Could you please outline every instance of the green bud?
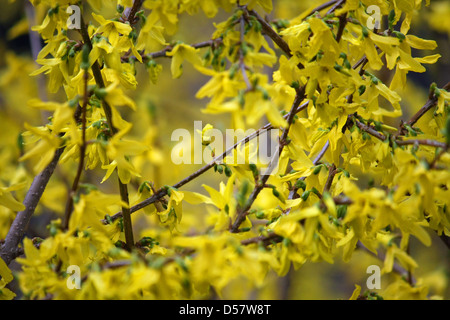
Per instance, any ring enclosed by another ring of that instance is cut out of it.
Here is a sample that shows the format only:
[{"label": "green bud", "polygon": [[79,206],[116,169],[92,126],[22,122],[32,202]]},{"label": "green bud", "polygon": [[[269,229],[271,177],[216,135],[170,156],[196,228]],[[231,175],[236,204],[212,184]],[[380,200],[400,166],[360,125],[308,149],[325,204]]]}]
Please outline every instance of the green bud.
[{"label": "green bud", "polygon": [[263,99],[265,100],[269,100],[270,98],[270,96],[268,92],[264,88],[260,88],[260,92],[261,91],[263,95]]},{"label": "green bud", "polygon": [[164,266],[166,262],[166,258],[162,256],[159,256],[154,260],[149,263],[149,267],[150,267],[154,269],[160,269]]},{"label": "green bud", "polygon": [[318,165],[318,167],[317,165],[313,172],[314,176],[315,175],[319,174],[322,168],[322,165]]},{"label": "green bud", "polygon": [[450,143],[450,113],[447,117],[445,130],[446,140],[447,145],[449,145]]},{"label": "green bud", "polygon": [[85,70],[89,69],[90,65],[89,60],[89,56],[90,50],[88,45],[86,44],[85,44],[82,49],[82,61],[80,65],[80,68],[84,70]]},{"label": "green bud", "polygon": [[274,196],[278,198],[279,196],[280,198],[280,193],[275,189],[277,188],[272,188],[272,192]]},{"label": "green bud", "polygon": [[320,196],[320,192],[314,187],[311,189],[311,193],[312,192],[318,196]]},{"label": "green bud", "polygon": [[347,206],[345,205],[338,205],[337,208],[337,217],[338,219],[342,219],[346,216],[347,210]]},{"label": "green bud", "polygon": [[94,89],[94,92],[95,96],[101,100],[102,100],[106,97],[107,93],[106,89],[104,88],[98,88],[98,87]]},{"label": "green bud", "polygon": [[244,107],[245,103],[245,95],[244,97],[245,93],[244,90],[240,90],[242,91],[239,91],[238,96],[238,101],[241,107]]},{"label": "green bud", "polygon": [[358,89],[358,91],[359,95],[365,94],[363,93],[366,91],[366,87],[365,85],[361,85]]},{"label": "green bud", "polygon": [[134,42],[136,41],[138,36],[135,30],[133,30],[129,33],[128,38],[132,39],[133,43]]},{"label": "green bud", "polygon": [[388,17],[389,25],[393,25],[395,18],[395,11],[394,9],[390,11]]},{"label": "green bud", "polygon": [[224,171],[226,176],[229,177],[232,175],[232,170],[227,166],[223,166],[225,167]]},{"label": "green bud", "polygon": [[97,186],[94,185],[89,183],[80,183],[79,187],[85,190],[86,190],[87,193],[90,193],[92,191],[98,190]]},{"label": "green bud", "polygon": [[144,189],[148,191],[150,191],[150,189],[149,185],[147,181],[144,182],[140,185],[138,189],[138,193],[142,193],[144,190]]},{"label": "green bud", "polygon": [[304,202],[305,201],[307,200],[309,196],[311,191],[309,190],[305,191],[304,191],[301,196],[301,198]]},{"label": "green bud", "polygon": [[297,180],[295,184],[295,188],[298,189],[300,189],[305,190],[306,188],[306,183],[302,180]]},{"label": "green bud", "polygon": [[259,33],[262,29],[262,26],[260,22],[256,20],[254,22],[254,30]]},{"label": "green bud", "polygon": [[282,244],[285,246],[289,246],[291,242],[290,239],[287,238],[283,238]]},{"label": "green bud", "polygon": [[406,39],[405,35],[403,33],[396,31],[391,32],[398,38],[401,40],[399,41],[402,41]]},{"label": "green bud", "polygon": [[237,72],[239,68],[238,64],[234,64],[229,70],[229,75],[230,79],[233,79],[237,73]]},{"label": "green bud", "polygon": [[113,222],[111,216],[108,214],[105,215],[105,220],[109,223],[107,224],[112,224]]},{"label": "green bud", "polygon": [[370,140],[370,136],[367,132],[363,132],[362,135],[363,140],[365,141],[366,140]]},{"label": "green bud", "polygon": [[68,104],[70,108],[75,108],[78,104],[79,98],[78,96],[76,97],[75,98],[68,101]]},{"label": "green bud", "polygon": [[254,177],[257,177],[259,175],[258,170],[256,164],[251,163],[250,165],[249,163],[249,167],[252,172]]},{"label": "green bud", "polygon": [[157,66],[157,63],[152,59],[151,59],[147,61],[146,66],[148,68],[153,68]]},{"label": "green bud", "polygon": [[334,67],[335,70],[339,72],[342,71],[343,67],[337,64],[335,64]]},{"label": "green bud", "polygon": [[367,28],[363,26],[362,28],[362,32],[363,38],[367,38],[369,36],[369,32],[368,28]]},{"label": "green bud", "polygon": [[256,218],[259,219],[263,219],[264,217],[264,212],[262,211],[257,211],[255,214]]},{"label": "green bud", "polygon": [[375,129],[378,131],[382,131],[382,123],[379,121],[373,121]]}]

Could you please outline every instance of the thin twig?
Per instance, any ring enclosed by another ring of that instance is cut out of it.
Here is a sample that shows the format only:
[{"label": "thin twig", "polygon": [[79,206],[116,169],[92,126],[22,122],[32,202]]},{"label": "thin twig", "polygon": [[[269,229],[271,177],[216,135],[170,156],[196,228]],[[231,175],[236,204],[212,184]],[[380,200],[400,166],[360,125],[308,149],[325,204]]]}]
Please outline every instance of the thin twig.
[{"label": "thin twig", "polygon": [[266,245],[273,243],[281,242],[283,238],[275,233],[272,232],[267,235],[256,236],[256,237],[245,239],[241,241],[242,246],[243,245],[248,245],[256,243],[262,243]]},{"label": "thin twig", "polygon": [[[245,144],[262,134],[264,132],[273,128],[273,124],[269,123],[251,134],[247,136],[226,150],[220,155],[214,158],[212,161],[185,178],[173,185],[172,188],[178,189],[196,178],[215,166],[218,163],[222,162],[224,158],[240,145]],[[161,198],[167,195],[167,188],[159,188],[153,195],[130,208],[130,213],[133,213],[144,208],[145,207],[152,204],[157,201]],[[305,102],[297,108],[295,112],[296,114],[306,109],[309,103],[310,102]],[[123,216],[121,211],[111,216],[112,221],[113,221]],[[288,116],[288,114],[282,116],[286,119]],[[103,220],[104,224],[108,221]]]},{"label": "thin twig", "polygon": [[433,97],[426,102],[425,105],[420,108],[405,124],[411,126],[412,126],[429,110],[435,106],[437,102],[437,98],[435,97]]},{"label": "thin twig", "polygon": [[303,87],[299,89],[298,88],[297,93],[290,111],[288,114],[287,127],[283,129],[283,132],[280,141],[278,154],[274,154],[269,165],[269,167],[266,172],[261,178],[259,182],[255,187],[250,195],[243,208],[238,211],[235,221],[232,225],[230,229],[231,232],[238,232],[240,226],[245,219],[247,215],[249,210],[266,183],[271,173],[274,161],[277,161],[283,149],[287,144],[287,139],[290,127],[294,119],[295,113],[304,97],[305,93],[305,87]]},{"label": "thin twig", "polygon": [[379,132],[374,128],[370,126],[365,124],[354,118],[354,121],[360,130],[364,131],[377,138],[380,140],[384,141],[388,138],[385,135]]},{"label": "thin twig", "polygon": [[[125,204],[122,208],[122,214],[124,225],[124,230],[126,241],[127,247],[130,251],[134,245],[134,241],[130,210],[129,205],[128,188],[126,184],[122,183],[119,176],[118,177],[119,192],[121,197],[122,202]],[[111,137],[118,132],[118,129],[114,127],[112,120],[112,110],[108,103],[103,99],[102,102],[102,107],[106,117],[110,130],[109,135]],[[98,61],[95,61],[92,65],[91,69],[93,73],[94,77],[96,83],[99,88],[105,88],[105,86]],[[85,44],[88,45],[90,50],[93,48],[84,19],[81,17],[80,25],[81,27],[80,32],[82,37]]]},{"label": "thin twig", "polygon": [[71,190],[69,191],[68,198],[66,206],[65,215],[65,219],[63,225],[63,229],[67,229],[69,225],[69,221],[73,210],[74,201],[74,197],[78,189],[79,183],[82,173],[84,165],[84,160],[87,146],[86,141],[86,116],[88,101],[88,83],[89,73],[84,69],[84,88],[83,103],[81,111],[82,133],[80,149],[80,159],[78,165],[77,172],[73,182]]},{"label": "thin twig", "polygon": [[245,43],[245,38],[244,40],[245,32],[245,19],[243,14],[240,18],[240,38],[239,59],[239,66],[245,83],[248,91],[253,89],[253,87],[251,84],[246,71],[246,67],[244,61],[244,51],[243,47]]},{"label": "thin twig", "polygon": [[[408,120],[405,124],[411,126],[412,126],[429,110],[435,106],[437,102],[437,98],[435,94],[432,94],[429,98],[425,105],[420,108],[411,118],[412,119]],[[449,82],[442,88],[447,91],[450,90],[450,82]],[[401,126],[402,128],[402,123]]]}]

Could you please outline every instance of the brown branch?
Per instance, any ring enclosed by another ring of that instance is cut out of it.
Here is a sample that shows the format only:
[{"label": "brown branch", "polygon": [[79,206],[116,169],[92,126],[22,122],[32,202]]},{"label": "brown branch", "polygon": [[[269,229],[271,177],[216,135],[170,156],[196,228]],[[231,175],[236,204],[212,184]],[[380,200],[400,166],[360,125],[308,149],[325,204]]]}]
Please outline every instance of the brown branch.
[{"label": "brown branch", "polygon": [[[447,150],[449,146],[445,143],[433,140],[427,139],[417,139],[401,140],[397,138],[393,141],[398,145],[423,145],[430,146]],[[366,132],[384,142],[387,138],[383,133],[379,132],[374,128],[361,122],[358,120],[354,119],[355,123],[361,130]]]},{"label": "brown branch", "polygon": [[[129,206],[128,188],[127,185],[122,183],[118,175],[119,192],[120,192],[121,199],[125,204],[122,208],[122,214],[124,222],[124,231],[126,240],[127,247],[130,251],[133,246],[134,246],[133,233],[131,218],[131,214]],[[111,137],[118,132],[118,129],[114,127],[112,120],[112,112],[111,108],[107,102],[102,98],[102,107],[104,112],[110,129],[109,136]],[[96,60],[91,67],[94,77],[96,83],[99,88],[105,88],[105,84],[102,76],[100,66]],[[81,16],[80,31],[84,44],[88,45],[90,52],[93,47],[88,32],[88,30],[83,18]]]},{"label": "brown branch", "polygon": [[240,226],[245,219],[247,215],[249,210],[266,183],[269,177],[272,170],[273,162],[278,160],[279,155],[280,156],[283,149],[287,144],[287,139],[290,127],[294,118],[296,111],[300,105],[301,101],[304,99],[305,91],[305,87],[302,87],[298,90],[292,106],[290,112],[288,113],[287,126],[283,131],[280,141],[278,154],[274,154],[268,167],[268,169],[257,184],[250,195],[243,208],[238,211],[235,221],[231,226],[230,231],[234,233],[238,232]]},{"label": "brown branch", "polygon": [[433,96],[433,97],[426,102],[424,106],[423,106],[412,116],[410,120],[409,120],[405,123],[404,124],[411,126],[412,126],[429,110],[435,106],[437,102],[437,98]]},{"label": "brown branch", "polygon": [[343,14],[344,15],[339,16],[339,24],[338,31],[336,37],[336,41],[339,42],[343,34],[345,27],[345,26],[347,23],[347,18],[346,20],[347,13]]},{"label": "brown branch", "polygon": [[127,21],[131,24],[134,24],[137,20],[135,16],[136,16],[136,14],[140,9],[144,1],[142,0],[134,0],[133,5],[126,20]]},{"label": "brown branch", "polygon": [[401,140],[397,140],[399,139],[395,140],[396,144],[401,145],[425,145],[438,148],[441,148],[445,150],[449,147],[448,146],[446,143],[440,142],[434,140],[426,139],[419,139]]},{"label": "brown branch", "polygon": [[[403,124],[401,124],[401,129],[403,129],[403,125],[405,124],[411,126],[412,126],[428,111],[435,106],[437,102],[437,98],[435,94],[433,93],[432,93],[429,98],[425,105],[420,108],[411,118],[410,120]],[[450,89],[450,82],[448,82],[443,88],[444,90],[449,91]]]},{"label": "brown branch", "polygon": [[283,238],[275,233],[272,232],[265,236],[264,235],[258,236],[255,237],[242,240],[241,243],[243,245],[248,245],[262,242],[264,245],[268,245],[268,244],[281,242]]},{"label": "brown branch", "polygon": [[337,172],[335,164],[332,164],[329,169],[329,174],[323,190],[323,193],[328,192],[330,189],[335,176]]},{"label": "brown branch", "polygon": [[385,135],[379,132],[374,128],[361,122],[355,118],[354,117],[354,121],[360,130],[364,131],[377,138],[380,140],[384,141],[388,138]]},{"label": "brown branch", "polygon": [[[167,53],[173,50],[174,46],[173,45],[169,45],[164,48],[158,51],[157,51],[150,53],[146,53],[148,54],[141,53],[143,60],[149,60],[159,58],[172,58],[169,56],[167,56]],[[196,49],[208,47],[214,47],[218,45],[222,42],[222,38],[215,38],[217,39],[213,39],[192,44],[190,44],[190,46]],[[137,61],[137,58],[134,56],[130,56],[131,51],[128,52],[128,53],[121,57],[121,62],[125,62],[130,59]]]},{"label": "brown branch", "polygon": [[332,13],[338,8],[346,1],[344,0],[340,0],[336,2],[332,7],[332,8],[329,9],[326,14],[328,15]]}]

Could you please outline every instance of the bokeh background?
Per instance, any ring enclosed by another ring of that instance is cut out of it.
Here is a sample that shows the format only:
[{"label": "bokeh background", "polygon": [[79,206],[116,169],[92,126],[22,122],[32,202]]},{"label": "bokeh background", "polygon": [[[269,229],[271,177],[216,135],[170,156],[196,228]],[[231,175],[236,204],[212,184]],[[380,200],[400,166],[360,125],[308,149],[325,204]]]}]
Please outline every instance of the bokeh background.
[{"label": "bokeh background", "polygon": [[[47,93],[45,76],[30,77],[30,73],[38,68],[33,58],[43,45],[36,33],[30,31],[30,27],[41,22],[46,12],[35,10],[27,0],[0,0],[0,184],[26,179],[30,181],[33,177],[32,164],[17,162],[23,150],[20,144],[20,134],[25,131],[23,124],[42,125],[47,122],[46,115],[27,106],[27,100],[38,97],[43,100],[65,101],[63,89],[55,94]],[[134,113],[124,113],[124,118],[135,124],[131,134],[152,147],[145,159],[136,164],[144,179],[153,181],[156,187],[173,184],[198,169],[197,165],[177,166],[170,163],[170,153],[174,143],[170,139],[172,131],[178,128],[185,128],[192,132],[194,121],[200,120],[222,130],[230,126],[230,120],[227,116],[203,114],[207,101],[195,99],[195,94],[207,79],[187,63],[184,67],[183,77],[175,80],[171,77],[169,59],[163,58],[157,61],[163,64],[163,69],[157,85],[152,84],[144,67],[138,66],[137,79],[139,83],[137,91],[126,93],[137,102],[138,111]],[[269,273],[266,286],[258,290],[247,290],[245,281],[237,281],[229,285],[224,292],[224,298],[245,299],[349,299],[356,284],[362,285],[364,291],[367,277],[366,268],[373,263],[382,266],[381,261],[364,252],[356,251],[349,264],[336,259],[335,264],[321,263],[307,263],[298,270],[291,269],[287,276],[279,279],[275,274]],[[408,75],[408,85],[401,94],[405,119],[420,108],[427,99],[429,85],[434,81],[441,87],[450,80],[450,1],[431,1],[430,6],[424,8],[415,16],[410,32],[422,38],[436,40],[439,48],[433,51],[442,55],[436,65],[426,65],[427,73]],[[437,236],[433,235],[432,247],[425,247],[413,238],[410,253],[420,265],[413,276],[430,285],[430,296],[439,295],[450,299],[450,253]],[[51,180],[27,232],[28,237],[38,236],[44,238],[48,235],[47,226],[51,220],[62,217],[67,191],[73,177],[74,163],[67,163],[58,167]],[[207,19],[201,12],[194,16],[181,14],[179,28],[173,39],[191,43],[209,40],[215,29],[213,24],[226,20],[230,13],[221,11],[214,19]],[[274,9],[269,19],[291,19],[320,2],[313,1],[274,0]],[[198,219],[207,207],[190,208],[187,204],[181,228],[202,228],[202,219]],[[184,190],[202,192],[202,183],[217,186],[224,176],[207,174],[185,186]],[[84,175],[83,181],[97,185],[104,192],[116,192],[114,184],[99,184],[105,172],[93,170]],[[14,214],[0,206],[0,240],[5,237]],[[132,216],[138,232],[146,232],[148,218],[142,213],[137,213]],[[382,70],[377,76],[388,84],[392,75],[388,70]],[[111,17],[115,11],[115,1],[111,1]],[[387,276],[382,276],[382,285],[388,281]],[[399,119],[395,119],[394,125],[398,125]],[[23,194],[17,194],[17,198],[23,198]]]}]

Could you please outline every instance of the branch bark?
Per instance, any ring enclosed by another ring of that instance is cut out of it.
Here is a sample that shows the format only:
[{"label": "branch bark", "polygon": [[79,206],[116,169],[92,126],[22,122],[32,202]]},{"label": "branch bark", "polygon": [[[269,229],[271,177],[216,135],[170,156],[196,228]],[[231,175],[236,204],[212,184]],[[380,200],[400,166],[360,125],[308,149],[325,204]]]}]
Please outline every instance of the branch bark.
[{"label": "branch bark", "polygon": [[[131,218],[131,214],[129,206],[128,188],[126,184],[122,183],[118,175],[118,182],[121,199],[125,204],[125,206],[122,206],[122,210],[124,223],[124,230],[126,241],[127,249],[130,250],[134,245],[134,239]],[[102,100],[102,106],[110,129],[109,133],[111,137],[118,132],[118,129],[114,127],[112,119],[112,112],[111,108],[108,103],[104,100]],[[94,77],[96,83],[99,88],[105,88],[105,84],[102,76],[100,66],[96,60],[91,67]],[[84,43],[89,46],[90,51],[93,48],[91,40],[89,36],[88,30],[83,18],[81,16],[81,27],[80,32]]]},{"label": "branch bark", "polygon": [[231,227],[230,231],[235,233],[239,231],[239,227],[245,219],[247,215],[249,210],[266,183],[271,174],[273,162],[278,160],[284,147],[287,145],[287,139],[290,127],[293,121],[296,111],[300,105],[305,96],[305,87],[301,87],[301,88],[297,90],[297,93],[287,119],[287,127],[283,131],[280,141],[279,149],[277,157],[273,156],[270,163],[265,175],[262,176],[260,180],[255,187],[252,192],[245,204],[243,208],[238,211],[235,221]]},{"label": "branch bark", "polygon": [[24,235],[29,222],[40,200],[49,180],[53,173],[64,150],[64,147],[61,148],[57,149],[52,160],[43,171],[34,178],[30,188],[27,193],[24,200],[25,210],[18,212],[12,224],[6,237],[0,253],[1,258],[8,264],[19,255],[18,247]]}]

